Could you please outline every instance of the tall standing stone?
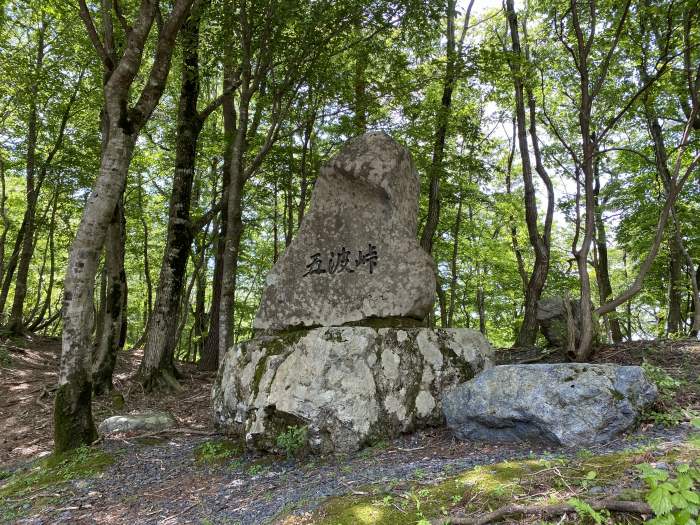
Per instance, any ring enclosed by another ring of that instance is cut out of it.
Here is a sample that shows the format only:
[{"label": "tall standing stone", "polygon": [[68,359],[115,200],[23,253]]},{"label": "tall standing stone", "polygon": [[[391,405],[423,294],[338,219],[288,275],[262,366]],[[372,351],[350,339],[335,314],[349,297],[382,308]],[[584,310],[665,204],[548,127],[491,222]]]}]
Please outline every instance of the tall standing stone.
[{"label": "tall standing stone", "polygon": [[[321,170],[311,198],[311,205],[294,240],[271,271],[254,324],[256,337],[233,346],[225,355],[212,391],[215,420],[222,430],[244,437],[249,447],[264,450],[276,449],[280,435],[291,427],[306,428],[308,449],[318,452],[349,452],[379,439],[386,439],[415,429],[442,424],[442,393],[492,366],[493,351],[481,333],[466,329],[434,329],[418,326],[432,308],[436,288],[434,260],[417,243],[419,180],[408,151],[382,132],[371,132],[351,140]],[[390,318],[390,327],[372,321]]]},{"label": "tall standing stone", "polygon": [[278,331],[297,327],[338,326],[374,318],[402,317],[423,320],[433,305],[436,285],[433,259],[417,243],[417,226],[419,179],[408,151],[383,132],[370,132],[351,140],[321,170],[314,189],[309,212],[305,215],[297,235],[268,276],[260,307],[254,322],[254,328],[259,330]]}]

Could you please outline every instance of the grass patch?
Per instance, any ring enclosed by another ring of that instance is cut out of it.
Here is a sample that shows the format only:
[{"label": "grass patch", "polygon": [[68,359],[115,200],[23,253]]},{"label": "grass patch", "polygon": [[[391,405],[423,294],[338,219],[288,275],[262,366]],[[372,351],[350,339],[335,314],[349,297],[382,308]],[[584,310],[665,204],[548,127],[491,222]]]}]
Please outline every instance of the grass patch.
[{"label": "grass patch", "polygon": [[26,470],[17,472],[8,477],[0,490],[0,499],[21,496],[30,491],[76,479],[83,479],[93,477],[97,475],[114,462],[114,458],[109,454],[97,449],[84,446],[73,451],[58,455],[53,455],[36,462]]},{"label": "grass patch", "polygon": [[215,441],[207,441],[199,445],[194,452],[196,461],[201,464],[221,464],[226,463],[231,457],[240,456],[243,452],[243,448],[241,444],[235,441],[229,440],[217,440]]},{"label": "grass patch", "polygon": [[75,450],[59,455],[53,455],[35,462],[28,468],[14,473],[6,477],[0,487],[0,521],[9,522],[19,519],[34,510],[56,504],[56,498],[47,496],[34,496],[31,500],[31,504],[27,505],[27,496],[44,488],[56,486],[72,480],[92,478],[98,475],[114,462],[113,456],[97,449],[84,446]]},{"label": "grass patch", "polygon": [[[369,495],[351,495],[331,498],[314,513],[312,523],[331,525],[352,525],[357,524],[390,525],[398,523],[427,524],[428,520],[448,515],[454,512],[479,515],[507,504],[516,502],[525,505],[538,505],[599,498],[603,494],[619,494],[625,499],[644,500],[644,493],[640,488],[641,479],[636,466],[653,461],[676,465],[697,457],[700,452],[698,437],[694,435],[688,442],[666,447],[663,443],[634,450],[601,455],[586,452],[569,459],[531,459],[479,466],[455,475],[440,483],[426,486],[420,482],[403,483],[400,490],[397,486],[373,485],[362,489]],[[640,523],[635,516],[615,519],[615,523]],[[585,523],[587,518],[580,517],[577,523]]]}]

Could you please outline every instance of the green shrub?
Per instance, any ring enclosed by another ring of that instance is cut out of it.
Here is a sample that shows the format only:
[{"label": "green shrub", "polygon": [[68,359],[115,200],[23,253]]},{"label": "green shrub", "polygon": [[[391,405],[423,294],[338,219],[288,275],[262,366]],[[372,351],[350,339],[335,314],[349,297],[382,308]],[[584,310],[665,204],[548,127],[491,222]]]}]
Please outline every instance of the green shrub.
[{"label": "green shrub", "polygon": [[664,401],[668,401],[672,399],[684,382],[671,376],[663,369],[652,364],[645,360],[642,365],[644,371],[647,378],[655,383],[659,391],[660,398]]},{"label": "green shrub", "polygon": [[288,458],[296,456],[306,446],[308,437],[308,426],[288,426],[286,431],[282,432],[277,436],[276,443],[277,447],[286,452]]},{"label": "green shrub", "polygon": [[695,467],[688,464],[679,464],[675,470],[675,476],[667,471],[655,468],[648,464],[642,464],[637,467],[648,488],[645,499],[654,513],[655,517],[646,523],[654,525],[690,525],[696,523],[700,506],[700,494],[696,486],[700,481],[700,460],[696,460]]},{"label": "green shrub", "polygon": [[663,369],[644,360],[642,367],[648,379],[654,382],[658,389],[659,397],[654,407],[646,411],[643,418],[665,426],[674,426],[687,419],[690,414],[687,410],[676,405],[675,402],[676,394],[685,382],[670,375]]},{"label": "green shrub", "polygon": [[207,464],[222,463],[234,455],[240,455],[242,452],[242,447],[234,442],[225,440],[223,441],[207,441],[198,446],[195,452],[195,457],[198,462]]},{"label": "green shrub", "polygon": [[2,366],[6,367],[11,365],[12,361],[12,359],[8,351],[5,347],[0,346],[0,366]]}]

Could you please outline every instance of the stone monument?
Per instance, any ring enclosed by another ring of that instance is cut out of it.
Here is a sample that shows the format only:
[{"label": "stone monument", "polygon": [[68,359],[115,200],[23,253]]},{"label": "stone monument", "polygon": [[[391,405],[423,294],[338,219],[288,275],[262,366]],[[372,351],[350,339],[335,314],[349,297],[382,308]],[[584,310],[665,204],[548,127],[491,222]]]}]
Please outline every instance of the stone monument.
[{"label": "stone monument", "polygon": [[434,264],[431,257],[421,248],[416,238],[420,182],[408,152],[386,134],[373,132],[349,141],[334,158],[322,168],[314,188],[309,212],[305,215],[298,234],[268,276],[260,307],[253,328],[260,330],[284,330],[297,327],[338,326],[367,319],[397,317],[423,321],[433,304],[436,286]]},{"label": "stone monument", "polygon": [[268,275],[259,310],[254,321],[255,337],[228,350],[213,389],[214,417],[221,428],[244,437],[249,446],[260,449],[275,449],[276,437],[290,426],[307,427],[308,447],[319,452],[353,451],[368,443],[414,429],[443,423],[442,395],[445,390],[467,381],[492,364],[493,351],[480,333],[465,329],[432,329],[425,327],[425,319],[433,305],[436,287],[434,262],[416,240],[420,182],[408,151],[383,132],[369,132],[348,142],[320,171],[306,215],[296,237]]}]

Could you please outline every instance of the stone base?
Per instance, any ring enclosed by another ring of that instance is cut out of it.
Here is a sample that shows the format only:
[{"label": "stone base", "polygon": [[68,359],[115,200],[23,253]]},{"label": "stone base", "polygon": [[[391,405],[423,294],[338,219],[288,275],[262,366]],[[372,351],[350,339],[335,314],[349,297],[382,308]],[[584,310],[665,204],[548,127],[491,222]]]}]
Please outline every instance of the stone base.
[{"label": "stone base", "polygon": [[483,370],[492,366],[493,351],[481,333],[466,329],[378,328],[356,327],[325,327],[273,336],[261,336],[234,347],[226,353],[213,389],[213,401],[216,423],[227,432],[244,437],[249,447],[265,450],[275,450],[277,437],[290,426],[307,426],[309,449],[323,453],[354,451],[369,443],[423,427],[443,424],[442,395],[448,389],[470,379]]}]

